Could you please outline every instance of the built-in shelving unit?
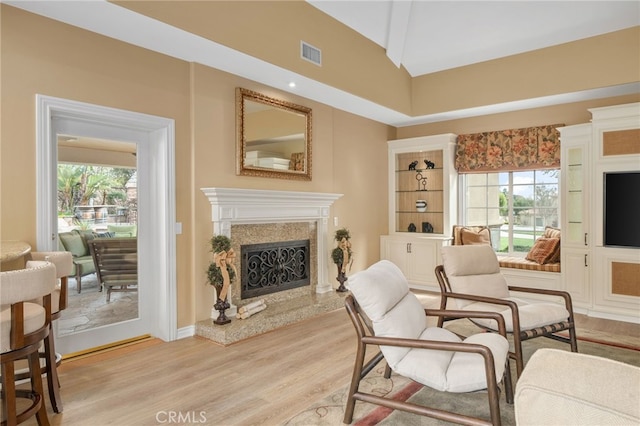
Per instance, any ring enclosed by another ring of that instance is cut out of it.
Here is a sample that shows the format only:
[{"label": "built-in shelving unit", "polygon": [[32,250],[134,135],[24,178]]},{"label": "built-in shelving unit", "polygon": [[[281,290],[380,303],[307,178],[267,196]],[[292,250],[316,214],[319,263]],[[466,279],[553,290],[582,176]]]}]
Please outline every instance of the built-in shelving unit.
[{"label": "built-in shelving unit", "polygon": [[[389,235],[381,236],[381,257],[392,261],[402,269],[412,286],[435,290],[437,286],[434,271],[435,266],[440,262],[440,249],[449,239],[452,224],[451,220],[456,216],[456,201],[457,175],[453,167],[453,157],[456,139],[455,134],[446,134],[391,141],[388,142],[389,170]],[[426,205],[420,206],[423,201]]]}]

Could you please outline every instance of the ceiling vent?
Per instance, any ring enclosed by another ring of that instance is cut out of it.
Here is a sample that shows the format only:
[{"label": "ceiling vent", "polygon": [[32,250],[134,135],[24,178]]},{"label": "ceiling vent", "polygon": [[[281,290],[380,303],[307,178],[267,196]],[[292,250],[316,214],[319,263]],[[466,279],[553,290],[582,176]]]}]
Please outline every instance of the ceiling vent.
[{"label": "ceiling vent", "polygon": [[321,66],[322,61],[322,57],[321,50],[301,40],[301,56],[302,58],[319,66]]}]

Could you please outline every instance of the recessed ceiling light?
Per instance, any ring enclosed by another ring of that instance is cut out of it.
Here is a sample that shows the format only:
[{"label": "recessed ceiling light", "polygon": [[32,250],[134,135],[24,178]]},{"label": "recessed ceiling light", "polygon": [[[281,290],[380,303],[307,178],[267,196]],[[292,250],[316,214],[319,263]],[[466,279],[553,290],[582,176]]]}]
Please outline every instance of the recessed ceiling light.
[{"label": "recessed ceiling light", "polygon": [[296,87],[296,83],[294,82],[289,82],[288,86],[291,88],[292,88]]}]

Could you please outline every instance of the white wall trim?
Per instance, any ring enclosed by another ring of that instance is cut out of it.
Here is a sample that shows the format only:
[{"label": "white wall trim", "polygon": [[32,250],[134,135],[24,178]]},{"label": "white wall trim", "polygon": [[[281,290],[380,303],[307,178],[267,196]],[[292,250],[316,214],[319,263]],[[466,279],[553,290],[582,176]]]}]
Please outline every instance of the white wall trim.
[{"label": "white wall trim", "polygon": [[156,286],[152,296],[152,334],[166,341],[175,340],[177,333],[175,219],[175,170],[174,163],[175,127],[174,120],[166,118],[42,95],[36,95],[37,179],[37,250],[57,250],[57,225],[56,216],[57,184],[53,178],[57,159],[55,124],[67,120],[77,126],[92,125],[107,133],[111,131],[120,135],[126,131],[137,140],[144,134],[144,144],[138,148],[145,150],[145,162],[150,166],[152,183],[150,197],[154,212],[139,225],[147,228],[144,238],[139,239],[140,250],[149,250],[155,260],[147,265],[141,264]]},{"label": "white wall trim", "polygon": [[328,236],[328,218],[330,214],[330,207],[342,194],[247,189],[227,188],[201,188],[211,203],[213,228],[213,234],[231,236],[231,224],[245,224],[287,222],[313,221],[317,222],[318,283],[316,289],[317,294],[333,291],[333,287],[329,281]]}]

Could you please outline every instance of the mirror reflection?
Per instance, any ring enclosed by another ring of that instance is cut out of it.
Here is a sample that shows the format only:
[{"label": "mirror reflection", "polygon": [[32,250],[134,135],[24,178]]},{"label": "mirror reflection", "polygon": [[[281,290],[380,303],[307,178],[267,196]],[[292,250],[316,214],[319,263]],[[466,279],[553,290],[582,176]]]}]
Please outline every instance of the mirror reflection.
[{"label": "mirror reflection", "polygon": [[268,177],[276,177],[290,179],[311,179],[311,109],[265,96],[245,89],[237,88],[237,131],[238,174]]}]

